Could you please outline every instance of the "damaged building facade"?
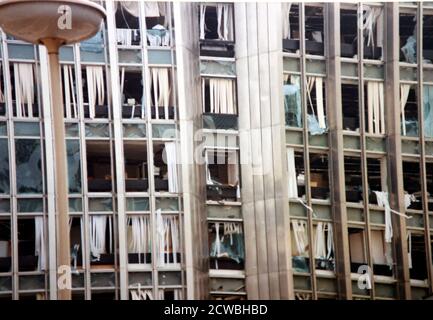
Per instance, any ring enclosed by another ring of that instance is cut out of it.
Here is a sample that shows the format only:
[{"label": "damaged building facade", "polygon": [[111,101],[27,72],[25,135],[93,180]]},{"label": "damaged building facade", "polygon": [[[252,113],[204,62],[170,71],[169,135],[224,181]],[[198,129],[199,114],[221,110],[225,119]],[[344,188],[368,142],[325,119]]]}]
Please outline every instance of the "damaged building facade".
[{"label": "damaged building facade", "polygon": [[[433,211],[429,211],[433,182],[433,3],[402,2],[324,3],[190,3],[115,1],[100,1],[108,13],[101,32],[90,40],[61,48],[60,57],[68,156],[72,299],[174,300],[179,299],[424,299],[433,293]],[[43,47],[31,45],[1,33],[0,46],[0,277],[0,299],[57,299],[57,244],[64,236],[56,231],[54,157],[47,54]]]}]

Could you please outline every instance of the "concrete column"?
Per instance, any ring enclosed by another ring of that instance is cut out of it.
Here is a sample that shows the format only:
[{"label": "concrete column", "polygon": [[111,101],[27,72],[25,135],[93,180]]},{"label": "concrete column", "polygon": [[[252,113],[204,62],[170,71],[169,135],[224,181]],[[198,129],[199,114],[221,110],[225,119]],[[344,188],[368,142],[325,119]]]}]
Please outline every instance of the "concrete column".
[{"label": "concrete column", "polygon": [[240,151],[242,190],[242,203],[244,222],[246,258],[246,286],[249,299],[288,299],[293,298],[290,245],[290,233],[288,211],[284,109],[282,87],[283,81],[282,68],[282,37],[281,4],[275,3],[235,3],[236,67],[237,71]]},{"label": "concrete column", "polygon": [[174,22],[176,33],[176,56],[177,72],[176,77],[178,89],[178,113],[179,117],[180,141],[179,157],[182,182],[184,221],[184,244],[187,291],[186,299],[203,299],[208,297],[208,273],[209,269],[208,250],[208,234],[205,203],[206,203],[205,174],[205,165],[197,161],[195,156],[200,147],[200,141],[196,141],[195,136],[202,128],[202,116],[200,74],[199,36],[198,15],[196,3],[185,3],[173,2]]}]

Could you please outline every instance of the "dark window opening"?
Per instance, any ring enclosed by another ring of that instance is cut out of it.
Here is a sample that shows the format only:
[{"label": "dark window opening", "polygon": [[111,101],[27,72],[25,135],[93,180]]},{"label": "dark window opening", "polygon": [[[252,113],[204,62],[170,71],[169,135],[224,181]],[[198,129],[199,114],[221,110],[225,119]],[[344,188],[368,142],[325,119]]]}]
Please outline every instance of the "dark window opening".
[{"label": "dark window opening", "polygon": [[125,141],[124,144],[125,177],[125,188],[127,192],[148,192],[148,171],[147,150],[147,146],[146,142],[136,141]]},{"label": "dark window opening", "polygon": [[329,199],[330,190],[329,187],[328,155],[318,154],[310,154],[310,177],[311,197],[314,199]]},{"label": "dark window opening", "polygon": [[362,174],[361,167],[361,159],[358,157],[353,157],[345,156],[344,159],[345,184],[346,188],[346,202],[353,202],[358,203],[363,201]]},{"label": "dark window opening", "polygon": [[116,300],[116,297],[115,292],[94,292],[94,290],[91,294],[91,299],[94,300]]},{"label": "dark window opening", "polygon": [[0,273],[7,272],[11,271],[11,256],[12,252],[11,241],[11,223],[9,218],[5,218],[1,217],[0,220]]},{"label": "dark window opening", "polygon": [[122,112],[122,118],[143,118],[145,115],[145,109],[143,103],[144,99],[143,82],[143,77],[141,69],[135,70],[126,70],[122,66],[120,75],[121,81],[121,90]]},{"label": "dark window opening", "polygon": [[47,258],[46,249],[41,249],[41,247],[45,245],[43,234],[44,227],[42,217],[38,217],[34,218],[18,219],[18,257],[19,271],[25,271],[46,270],[46,263],[45,259]]},{"label": "dark window opening", "polygon": [[340,33],[341,41],[341,56],[351,58],[357,55],[358,50],[357,45],[357,27],[358,23],[357,14],[357,9],[341,9],[340,14],[340,29],[341,35]]},{"label": "dark window opening", "polygon": [[386,175],[386,171],[382,173],[382,166],[384,165],[381,159],[377,159],[367,158],[367,178],[368,182],[369,204],[377,204],[377,200],[376,195],[373,191],[385,191],[386,183],[383,179]]},{"label": "dark window opening", "polygon": [[84,104],[84,116],[91,119],[98,118],[109,118],[109,111],[108,106],[106,102],[106,78],[105,71],[103,66],[88,66],[82,69],[83,98]]},{"label": "dark window opening", "polygon": [[[288,19],[287,21],[287,17],[284,17],[288,14],[285,12],[283,12],[283,22],[285,23],[284,27],[283,36],[283,49],[285,52],[296,53],[299,49],[299,37],[300,39],[299,30],[299,4],[292,4],[288,3],[288,4],[282,4],[284,9],[289,10]],[[283,6],[289,5],[290,8]]]},{"label": "dark window opening", "polygon": [[425,245],[425,236],[416,234],[411,234],[410,239],[411,246],[410,251],[411,249],[411,256],[412,268],[410,268],[410,279],[425,280],[428,278],[427,271],[427,265]]},{"label": "dark window opening", "polygon": [[301,152],[295,151],[295,158],[296,178],[298,191],[298,195],[299,199],[304,197],[306,193],[305,188],[305,176],[304,161],[304,157],[303,152]]},{"label": "dark window opening", "polygon": [[417,51],[416,46],[416,18],[415,14],[401,13],[399,17],[399,26],[400,48],[401,48],[400,53],[400,61],[411,63],[416,63],[417,56],[416,51]]},{"label": "dark window opening", "polygon": [[111,192],[112,190],[111,156],[110,151],[110,143],[106,141],[95,141],[87,140],[86,143],[87,160],[88,190],[90,192]]},{"label": "dark window opening", "polygon": [[4,77],[1,59],[0,61],[0,116],[5,116],[6,114],[6,100],[4,86],[5,80],[4,82]]},{"label": "dark window opening", "polygon": [[420,175],[420,163],[416,162],[403,161],[403,179],[404,189],[405,193],[412,195],[417,198],[415,201],[411,202],[411,205],[407,208],[411,209],[422,210],[423,206],[422,201],[422,195]]},{"label": "dark window opening", "polygon": [[78,271],[78,267],[83,267],[83,250],[84,244],[83,240],[84,225],[81,217],[71,217],[70,220],[70,235],[71,257],[71,263],[72,271]]},{"label": "dark window opening", "polygon": [[323,8],[321,7],[305,6],[305,37],[306,35],[305,45],[306,53],[314,55],[324,55],[324,23]]},{"label": "dark window opening", "polygon": [[404,112],[402,115],[402,122],[401,120],[402,126],[401,131],[403,136],[408,136],[419,137],[419,122],[417,100],[417,96],[416,92],[415,87],[408,84],[400,84],[401,95],[401,99],[405,99],[406,101],[404,105]]},{"label": "dark window opening", "polygon": [[358,89],[358,85],[354,84],[342,84],[342,97],[343,119],[343,129],[353,131],[359,131],[360,124],[359,121],[359,99],[358,101],[359,94]]},{"label": "dark window opening", "polygon": [[423,20],[423,57],[424,63],[428,62],[429,63],[433,63],[433,16],[431,15],[424,15]]},{"label": "dark window opening", "polygon": [[169,191],[169,186],[167,166],[166,162],[164,160],[164,144],[154,144],[153,147],[154,154],[153,158],[154,168],[154,175],[155,191]]},{"label": "dark window opening", "polygon": [[238,155],[236,151],[207,151],[206,162],[207,160],[207,199],[219,201],[222,200],[229,200],[236,201],[240,197],[239,176],[239,166]]}]

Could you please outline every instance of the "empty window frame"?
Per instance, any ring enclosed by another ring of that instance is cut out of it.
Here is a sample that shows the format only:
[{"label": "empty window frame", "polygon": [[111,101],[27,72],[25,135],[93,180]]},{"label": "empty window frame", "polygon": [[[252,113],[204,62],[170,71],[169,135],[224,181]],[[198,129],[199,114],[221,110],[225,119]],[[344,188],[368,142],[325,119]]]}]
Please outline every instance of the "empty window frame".
[{"label": "empty window frame", "polygon": [[140,3],[133,1],[117,1],[116,4],[116,12],[115,14],[116,26],[117,44],[125,46],[140,45],[141,37],[140,33],[139,12],[139,7]]},{"label": "empty window frame", "polygon": [[385,126],[385,111],[384,88],[384,83],[376,81],[365,81],[364,92],[365,120],[365,131],[370,134],[385,134],[386,127]]},{"label": "empty window frame", "polygon": [[301,198],[305,196],[305,178],[304,161],[303,152],[296,151],[292,148],[287,148],[288,173],[288,181],[289,199],[296,199]]},{"label": "empty window frame", "polygon": [[75,73],[75,69],[73,65],[69,65],[63,64],[65,65],[61,65],[61,77],[63,93],[64,103],[64,117],[67,119],[74,119],[78,118],[77,90]]},{"label": "empty window frame", "polygon": [[12,99],[14,108],[13,113],[16,118],[31,118],[39,116],[39,109],[37,101],[36,68],[34,64],[29,63],[14,62],[10,69],[12,90]]},{"label": "empty window frame", "polygon": [[409,232],[408,242],[409,248],[409,265],[410,279],[415,279],[424,281],[428,279],[427,268],[426,250],[425,243],[425,235],[414,232]]},{"label": "empty window frame", "polygon": [[2,65],[2,61],[0,59],[0,116],[5,116],[6,114],[6,102],[4,82],[4,77]]},{"label": "empty window frame", "polygon": [[299,4],[295,3],[282,3],[282,15],[283,37],[283,49],[285,52],[296,53],[299,49],[299,41],[300,37],[299,32],[299,19],[300,21],[299,12]]},{"label": "empty window frame", "polygon": [[348,228],[349,238],[350,257],[351,269],[351,273],[358,273],[358,268],[362,266],[367,265],[367,252],[366,245],[365,230],[358,228]]},{"label": "empty window frame", "polygon": [[409,209],[421,210],[423,209],[422,200],[421,178],[420,171],[420,165],[419,161],[403,161],[403,182],[404,190],[405,194],[412,195],[416,199],[410,203]]},{"label": "empty window frame", "polygon": [[47,270],[48,255],[46,243],[48,235],[46,231],[44,217],[42,216],[36,216],[38,217],[26,218],[18,218],[18,255],[19,271],[43,271]]},{"label": "empty window frame", "polygon": [[311,198],[316,199],[321,199],[325,200],[330,198],[329,176],[328,159],[328,155],[324,154],[320,154],[310,153],[310,180]]},{"label": "empty window frame", "polygon": [[369,5],[362,4],[363,15],[362,18],[362,22],[364,41],[363,45],[364,47],[364,59],[381,59],[383,54],[383,46],[384,24],[384,10],[383,6],[373,5],[369,4]]},{"label": "empty window frame", "polygon": [[84,250],[85,245],[84,240],[84,228],[83,217],[70,217],[69,220],[70,245],[71,247],[71,267],[74,272],[76,272],[82,269],[84,261],[85,261]]},{"label": "empty window frame", "polygon": [[1,154],[0,155],[0,194],[9,194],[10,192],[10,179],[9,158],[9,152],[8,139],[6,138],[0,138],[0,150],[2,150]]},{"label": "empty window frame", "polygon": [[342,93],[342,98],[343,120],[343,130],[354,131],[359,132],[360,125],[359,116],[360,115],[359,110],[359,89],[357,84],[353,83],[342,83],[341,91]]},{"label": "empty window frame", "polygon": [[178,177],[177,166],[178,162],[176,149],[177,147],[175,142],[167,142],[165,143],[153,143],[153,150],[154,153],[153,158],[153,169],[154,177],[155,191],[159,192],[164,191],[172,193],[179,193],[179,181]]},{"label": "empty window frame", "polygon": [[344,156],[344,163],[346,195],[346,202],[353,202],[358,203],[363,201],[363,190],[361,164],[361,157]]},{"label": "empty window frame", "polygon": [[159,289],[159,300],[165,300],[170,301],[179,300],[183,300],[183,290],[178,288],[165,288],[163,289]]},{"label": "empty window frame", "polygon": [[376,195],[374,191],[382,192],[387,190],[387,181],[386,158],[374,159],[376,158],[367,158],[367,175],[369,198],[369,204],[378,204]]},{"label": "empty window frame", "polygon": [[237,114],[236,97],[236,79],[226,78],[207,78],[203,77],[202,80],[203,111],[203,113],[222,114]]},{"label": "empty window frame", "polygon": [[400,61],[411,63],[416,63],[417,56],[416,35],[416,12],[405,11],[405,12],[400,11],[399,18],[399,26],[400,48]]},{"label": "empty window frame", "polygon": [[174,119],[174,114],[172,86],[172,76],[170,68],[162,67],[150,67],[150,91],[151,113],[152,119]]},{"label": "empty window frame", "polygon": [[340,26],[341,48],[341,56],[344,57],[351,58],[358,54],[358,46],[357,41],[358,35],[357,30],[358,23],[357,16],[358,18],[357,9],[357,5],[347,5],[340,10]]},{"label": "empty window frame", "polygon": [[128,252],[128,264],[150,264],[152,260],[152,256],[151,254],[152,250],[151,235],[152,231],[150,221],[150,217],[146,215],[130,215],[127,219],[127,230]]},{"label": "empty window frame", "polygon": [[148,192],[148,170],[147,147],[147,143],[144,141],[124,141],[124,147],[125,177],[125,190],[128,192]]},{"label": "empty window frame", "polygon": [[96,266],[107,266],[112,267],[114,264],[114,244],[113,221],[113,216],[108,215],[93,214],[89,216],[89,233],[90,253],[89,251],[90,264]]},{"label": "empty window frame", "polygon": [[295,219],[291,219],[290,227],[291,229],[292,263],[293,270],[298,273],[307,273],[310,271],[309,256],[309,246],[308,225],[307,220]]},{"label": "empty window frame", "polygon": [[90,119],[99,118],[108,118],[108,107],[106,101],[107,100],[106,93],[106,77],[104,67],[100,65],[95,65],[91,66],[89,65],[82,69],[83,89],[84,113],[85,117]]},{"label": "empty window frame", "polygon": [[[433,16],[428,10],[424,11],[423,20],[423,49],[422,47],[423,53],[423,63],[433,63]],[[425,14],[428,12],[431,14]]]},{"label": "empty window frame", "polygon": [[204,3],[199,5],[199,11],[200,39],[202,40],[206,39],[224,41],[234,41],[234,25],[233,4],[229,3],[218,3],[214,4],[210,3]]},{"label": "empty window frame", "polygon": [[147,41],[149,46],[157,47],[158,46],[169,46],[170,44],[169,20],[170,20],[170,2],[144,2],[145,10],[146,21],[147,35]]},{"label": "empty window frame", "polygon": [[392,263],[392,244],[385,241],[384,236],[384,230],[371,230],[371,246],[370,250],[373,267],[373,274],[376,275],[389,276],[393,276],[393,269],[389,267]]},{"label": "empty window frame", "polygon": [[[419,133],[419,122],[417,100],[416,86],[404,83],[401,83],[400,86],[401,125],[401,134],[404,136],[409,136],[418,137]],[[428,101],[424,102],[426,111],[430,110]]]},{"label": "empty window frame", "polygon": [[9,217],[0,217],[0,273],[10,272],[12,267],[11,263],[13,262],[11,258],[12,254],[11,231],[11,221]]},{"label": "empty window frame", "polygon": [[180,234],[179,217],[174,215],[162,214],[160,208],[156,213],[157,246],[157,258],[158,266],[164,266],[168,264],[181,264],[181,249]]},{"label": "empty window frame", "polygon": [[92,140],[87,140],[86,145],[87,176],[88,190],[90,192],[112,192],[112,177],[111,154],[110,141]]},{"label": "empty window frame", "polygon": [[226,200],[237,201],[240,197],[239,165],[238,152],[235,150],[206,150],[206,163],[207,167],[206,172],[207,196],[208,200]]},{"label": "empty window frame", "polygon": [[217,222],[209,223],[209,240],[210,262],[210,269],[221,269],[242,270],[244,267],[245,256],[243,228],[242,223],[226,221],[227,222]]},{"label": "empty window frame", "polygon": [[318,55],[324,56],[324,8],[320,6],[305,5],[305,38],[306,36],[305,45],[305,49],[307,54]]},{"label": "empty window frame", "polygon": [[121,67],[120,70],[120,87],[121,93],[122,115],[123,118],[144,118],[146,113],[144,104],[143,77],[142,70],[141,68]]}]

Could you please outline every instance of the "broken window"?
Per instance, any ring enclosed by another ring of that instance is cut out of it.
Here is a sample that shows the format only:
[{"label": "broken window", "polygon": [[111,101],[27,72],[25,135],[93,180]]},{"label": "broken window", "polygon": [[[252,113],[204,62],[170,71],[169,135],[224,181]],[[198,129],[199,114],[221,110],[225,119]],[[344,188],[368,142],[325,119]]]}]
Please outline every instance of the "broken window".
[{"label": "broken window", "polygon": [[69,220],[70,245],[71,247],[71,266],[73,272],[78,272],[78,267],[82,267],[84,262],[84,230],[83,217],[70,217]]},{"label": "broken window", "polygon": [[47,254],[46,241],[47,237],[44,219],[41,215],[33,218],[22,218],[18,219],[18,255],[19,271],[43,271],[47,269]]},{"label": "broken window", "polygon": [[383,41],[384,19],[383,8],[378,6],[368,5],[363,5],[363,17],[362,22],[364,41],[364,59],[381,59],[382,55]]},{"label": "broken window", "polygon": [[425,243],[425,239],[424,235],[413,232],[409,232],[409,254],[410,258],[409,261],[410,275],[410,279],[425,280],[428,278],[427,269],[427,265]]},{"label": "broken window", "polygon": [[112,266],[114,263],[114,254],[113,248],[114,244],[113,233],[113,220],[112,216],[104,215],[90,215],[89,219],[89,223],[90,261],[91,265],[108,265]]},{"label": "broken window", "polygon": [[81,193],[81,167],[80,146],[80,142],[77,140],[66,140],[67,154],[68,173],[69,193]]},{"label": "broken window", "polygon": [[237,201],[240,197],[239,164],[237,151],[231,150],[207,150],[206,155],[206,161],[207,167],[206,171],[207,197],[210,200],[214,200],[218,201],[225,200]]},{"label": "broken window", "polygon": [[342,83],[341,92],[342,90],[342,98],[343,120],[343,130],[355,131],[359,132],[360,123],[359,120],[359,102],[358,97],[359,99],[358,85],[349,83]]},{"label": "broken window", "polygon": [[103,66],[87,66],[82,70],[83,82],[83,93],[84,109],[85,117],[90,119],[99,118],[108,118],[108,107],[106,103],[106,96],[105,82],[106,84],[105,74]]},{"label": "broken window", "polygon": [[148,192],[148,174],[147,151],[147,146],[146,142],[140,141],[125,141],[123,151],[124,149],[125,175],[125,190],[128,192]]},{"label": "broken window", "polygon": [[333,228],[331,223],[318,222],[316,226],[314,226],[314,253],[316,269],[323,270],[329,270],[334,271],[335,268],[334,253]]},{"label": "broken window", "polygon": [[355,228],[348,228],[349,238],[350,257],[351,267],[351,273],[358,273],[358,268],[364,265],[367,265],[367,257],[365,237],[365,233],[363,229]]},{"label": "broken window", "polygon": [[373,275],[393,276],[392,263],[392,250],[391,243],[387,243],[384,236],[384,231],[380,230],[371,230],[371,256],[373,264]]},{"label": "broken window", "polygon": [[205,56],[234,57],[234,47],[233,43],[234,39],[234,25],[233,4],[229,3],[218,3],[214,4],[210,3],[200,4],[198,9],[199,11],[199,25],[200,47],[200,55]]},{"label": "broken window", "polygon": [[418,108],[417,103],[417,97],[416,90],[415,86],[409,84],[401,83],[400,86],[400,92],[401,114],[401,130],[403,136],[412,136],[417,137],[419,134]]},{"label": "broken window", "polygon": [[344,159],[345,186],[346,190],[346,202],[355,202],[357,203],[363,201],[362,173],[361,168],[361,160],[359,157],[355,157],[345,156]]},{"label": "broken window", "polygon": [[151,67],[150,70],[151,82],[150,80],[151,103],[151,111],[152,119],[174,119],[174,110],[171,91],[171,72],[169,68]]},{"label": "broken window", "polygon": [[[0,273],[11,272],[11,256],[12,252],[11,241],[11,222],[9,217],[0,217]],[[0,289],[2,286],[0,283]]]},{"label": "broken window", "polygon": [[244,249],[243,229],[242,224],[235,222],[215,222],[209,224],[209,239],[210,263],[210,269],[221,269],[242,270],[244,267],[245,254]]},{"label": "broken window", "polygon": [[149,216],[129,216],[127,220],[127,224],[128,232],[127,230],[128,252],[128,264],[147,264],[151,263],[151,251],[152,253],[151,235],[152,231]]},{"label": "broken window", "polygon": [[423,207],[422,202],[422,195],[420,173],[420,163],[418,162],[407,161],[403,161],[403,179],[404,191],[407,195],[412,197],[414,199],[410,203],[410,205],[406,207],[410,209],[422,210]]},{"label": "broken window", "polygon": [[159,289],[159,300],[165,300],[170,301],[179,300],[183,300],[183,296],[182,289],[177,289],[166,288],[162,289]]},{"label": "broken window", "polygon": [[125,46],[140,45],[141,37],[140,33],[139,12],[139,2],[131,1],[119,1],[117,3],[115,17],[116,22],[116,26],[117,44]]},{"label": "broken window", "polygon": [[292,267],[295,272],[304,273],[308,273],[310,269],[309,266],[309,247],[308,228],[307,221],[305,220],[291,219],[291,233],[292,255]]},{"label": "broken window", "polygon": [[351,58],[357,55],[358,50],[357,41],[357,35],[358,18],[356,5],[354,5],[352,9],[348,7],[340,10],[340,26],[341,48],[341,56]]},{"label": "broken window", "polygon": [[387,181],[386,158],[376,159],[371,158],[367,158],[367,178],[368,182],[369,202],[373,204],[377,204],[378,203],[376,198],[375,191],[379,191],[379,192],[387,190]]},{"label": "broken window", "polygon": [[303,126],[302,119],[301,89],[300,75],[285,75],[285,81],[283,87],[284,98],[285,118],[285,122],[287,126],[296,127],[300,128]]},{"label": "broken window", "polygon": [[13,103],[15,107],[14,112],[14,116],[21,118],[29,118],[38,117],[39,113],[38,106],[36,102],[36,96],[37,92],[36,85],[35,70],[34,64],[14,62],[11,68],[11,83],[13,83],[12,96]]},{"label": "broken window", "polygon": [[423,118],[424,124],[424,136],[427,138],[433,138],[433,86],[429,85],[424,85],[423,88],[423,100],[424,120]]},{"label": "broken window", "polygon": [[36,139],[16,139],[15,142],[16,175],[17,191],[19,193],[34,193],[39,194],[43,192],[41,146],[41,142]]},{"label": "broken window", "polygon": [[64,101],[64,115],[66,119],[74,119],[78,118],[78,108],[76,90],[75,71],[72,65],[61,65],[62,84]]},{"label": "broken window", "polygon": [[423,60],[424,63],[433,63],[433,15],[429,14],[425,14],[429,11],[425,10],[427,11],[424,11],[423,22]]},{"label": "broken window", "polygon": [[9,152],[8,139],[2,138],[0,140],[0,150],[2,150],[1,154],[0,155],[0,194],[9,194],[10,192],[10,183],[9,156]]},{"label": "broken window", "polygon": [[181,249],[180,238],[179,219],[177,216],[162,214],[159,208],[156,213],[156,221],[157,243],[158,265],[163,266],[167,264],[177,264],[181,263]]},{"label": "broken window", "polygon": [[163,144],[155,143],[153,147],[154,151],[153,163],[154,165],[154,175],[155,191],[167,191],[171,193],[175,193],[179,192],[179,184],[177,172],[177,163],[176,142],[167,142]]},{"label": "broken window", "polygon": [[325,93],[324,82],[322,77],[316,77],[308,76],[306,86],[307,84],[307,113],[308,129],[311,135],[319,135],[324,133],[327,131],[326,116],[326,108],[324,102]]},{"label": "broken window", "polygon": [[329,184],[328,155],[310,153],[310,178],[311,198],[316,199],[329,199],[330,193]]},{"label": "broken window", "polygon": [[372,81],[366,81],[365,90],[365,99],[366,125],[365,132],[372,134],[385,134],[385,116],[384,93],[384,85],[382,82]]},{"label": "broken window", "polygon": [[324,56],[324,22],[323,7],[319,6],[305,6],[305,38],[306,36],[305,45],[305,49],[307,54],[318,55]]},{"label": "broken window", "polygon": [[141,68],[131,68],[121,67],[120,80],[120,86],[122,109],[122,118],[140,118],[144,119],[146,111],[145,110],[144,100],[143,81],[142,71]]},{"label": "broken window", "polygon": [[86,141],[87,166],[87,170],[88,192],[111,192],[112,190],[111,156],[110,146],[110,142],[106,141],[90,140]]},{"label": "broken window", "polygon": [[169,46],[170,44],[169,22],[170,4],[169,2],[149,2],[144,3],[145,9],[146,22],[147,32],[147,37],[148,45],[153,46]]},{"label": "broken window", "polygon": [[4,83],[3,79],[3,72],[1,60],[0,61],[0,116],[2,116],[6,115],[6,103],[4,89],[5,89],[3,83]]},{"label": "broken window", "polygon": [[289,199],[299,199],[305,196],[305,180],[304,161],[303,152],[298,152],[293,149],[289,147],[287,150],[288,172],[288,185]]},{"label": "broken window", "polygon": [[203,113],[222,114],[237,114],[236,101],[236,83],[235,79],[215,78],[202,78],[202,84],[203,106]]},{"label": "broken window", "polygon": [[286,52],[296,53],[299,49],[299,5],[295,3],[282,3],[282,9],[283,43],[283,50]]},{"label": "broken window", "polygon": [[416,17],[415,13],[400,12],[399,19],[399,26],[400,48],[400,61],[411,63],[416,63],[417,56],[416,33]]}]

